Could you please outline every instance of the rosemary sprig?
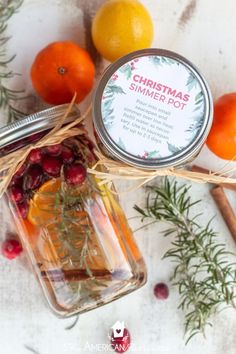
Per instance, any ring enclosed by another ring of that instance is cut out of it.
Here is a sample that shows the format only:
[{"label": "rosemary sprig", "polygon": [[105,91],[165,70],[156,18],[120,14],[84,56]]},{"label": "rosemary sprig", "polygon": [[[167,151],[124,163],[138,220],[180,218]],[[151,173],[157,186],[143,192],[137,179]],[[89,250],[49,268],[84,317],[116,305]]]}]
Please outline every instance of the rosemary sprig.
[{"label": "rosemary sprig", "polygon": [[[59,256],[60,255],[60,260],[64,266],[68,266],[72,268],[78,267],[82,270],[84,268],[90,278],[93,278],[93,273],[88,264],[93,262],[93,258],[91,249],[91,232],[92,228],[91,223],[87,214],[84,210],[83,198],[81,197],[83,193],[86,198],[86,193],[90,193],[88,186],[83,192],[73,187],[68,186],[62,179],[61,185],[57,192],[53,193],[46,193],[40,192],[42,197],[49,197],[50,203],[47,207],[47,209],[43,209],[37,206],[43,213],[48,212],[52,217],[43,226],[45,233],[45,240],[49,245],[53,242],[51,239],[50,230],[55,230],[58,238],[56,242]],[[39,220],[40,224],[43,220]]]},{"label": "rosemary sprig", "polygon": [[164,256],[164,258],[169,258],[176,263],[172,279],[174,285],[178,286],[178,290],[180,295],[180,301],[179,308],[185,311],[185,333],[187,337],[187,343],[195,334],[202,333],[205,337],[205,330],[207,325],[212,325],[210,321],[212,315],[218,312],[226,306],[231,306],[235,308],[236,288],[236,270],[235,263],[230,263],[227,258],[230,252],[227,252],[224,244],[218,243],[217,234],[210,226],[211,221],[204,227],[197,222],[198,215],[191,216],[191,208],[201,201],[192,201],[188,193],[190,186],[183,185],[179,186],[175,180],[171,182],[166,178],[160,186],[152,186],[148,187],[150,192],[147,197],[146,206],[142,208],[136,205],[134,207],[142,217],[142,221],[153,218],[156,222],[161,221],[166,221],[171,227],[164,231],[164,236],[173,236],[172,246]]},{"label": "rosemary sprig", "polygon": [[25,91],[21,90],[15,90],[8,88],[5,82],[13,77],[17,74],[8,68],[8,64],[14,60],[15,55],[11,57],[7,57],[5,45],[10,38],[5,35],[6,30],[8,25],[8,21],[18,10],[22,4],[24,0],[2,0],[0,3],[0,106],[6,113],[8,117],[8,123],[24,116],[25,114],[19,110],[14,107],[14,102],[26,98],[21,94]]}]

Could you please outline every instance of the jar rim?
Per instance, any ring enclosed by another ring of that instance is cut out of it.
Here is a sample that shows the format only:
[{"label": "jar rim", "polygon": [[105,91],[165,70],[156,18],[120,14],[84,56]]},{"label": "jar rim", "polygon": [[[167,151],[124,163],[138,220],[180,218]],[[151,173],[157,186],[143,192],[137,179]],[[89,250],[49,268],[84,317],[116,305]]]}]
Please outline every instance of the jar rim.
[{"label": "jar rim", "polygon": [[[213,101],[210,89],[205,79],[196,67],[188,60],[184,57],[174,52],[168,50],[156,48],[150,48],[133,52],[119,59],[108,67],[105,71],[101,79],[97,85],[93,95],[93,120],[96,132],[99,138],[107,150],[116,158],[128,164],[146,169],[154,169],[160,167],[167,167],[180,165],[191,159],[200,149],[204,143],[211,127],[213,116]],[[145,159],[125,151],[119,146],[114,141],[109,134],[104,124],[103,119],[101,103],[104,90],[109,80],[116,71],[125,64],[137,58],[145,57],[147,56],[158,56],[173,59],[187,68],[196,78],[202,90],[205,103],[204,107],[203,120],[199,133],[187,147],[177,153],[170,156],[161,158]]]},{"label": "jar rim", "polygon": [[[33,134],[42,132],[46,130],[51,129],[56,126],[65,112],[69,108],[70,104],[63,104],[43,110],[27,116],[10,124],[3,126],[0,130],[0,148],[3,148],[22,139],[26,138]],[[80,115],[80,112],[77,106],[73,104],[73,106],[68,114],[65,122],[68,123],[72,121]]]}]

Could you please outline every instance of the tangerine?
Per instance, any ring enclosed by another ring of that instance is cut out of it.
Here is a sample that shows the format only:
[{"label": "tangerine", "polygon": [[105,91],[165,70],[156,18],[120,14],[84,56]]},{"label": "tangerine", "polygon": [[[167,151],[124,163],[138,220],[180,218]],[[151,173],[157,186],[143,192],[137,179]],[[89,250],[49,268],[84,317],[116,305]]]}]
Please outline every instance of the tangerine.
[{"label": "tangerine", "polygon": [[214,112],[213,123],[209,134],[206,143],[209,149],[219,157],[223,159],[230,160],[236,157],[236,93],[232,93],[226,94],[217,99],[214,105]]},{"label": "tangerine", "polygon": [[60,189],[61,185],[60,179],[51,179],[43,184],[39,189],[34,195],[34,196],[30,201],[29,206],[28,219],[32,225],[40,226],[44,226],[52,220],[53,221],[57,212],[55,204],[56,200],[56,192]]},{"label": "tangerine", "polygon": [[27,238],[31,245],[36,245],[38,239],[40,234],[40,229],[35,225],[34,225],[26,218],[21,220],[22,227],[24,228],[24,233],[27,237]]},{"label": "tangerine", "polygon": [[48,103],[57,105],[67,103],[71,101],[75,93],[77,94],[76,99],[77,103],[81,102],[91,90],[93,85],[95,71],[95,67],[87,51],[75,43],[70,41],[58,41],[50,44],[41,50],[37,55],[31,67],[31,78],[33,86],[40,97]]}]

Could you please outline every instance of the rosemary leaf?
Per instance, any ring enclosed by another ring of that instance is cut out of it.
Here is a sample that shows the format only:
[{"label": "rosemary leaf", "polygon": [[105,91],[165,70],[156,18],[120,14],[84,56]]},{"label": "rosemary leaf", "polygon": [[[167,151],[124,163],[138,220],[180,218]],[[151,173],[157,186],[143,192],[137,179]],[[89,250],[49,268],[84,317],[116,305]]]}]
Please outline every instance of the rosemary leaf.
[{"label": "rosemary leaf", "polygon": [[146,201],[146,206],[143,208],[135,204],[134,208],[140,215],[142,222],[151,219],[168,222],[170,227],[164,231],[164,236],[171,236],[173,239],[171,243],[171,247],[165,254],[163,258],[170,258],[175,264],[173,275],[171,279],[174,285],[178,287],[178,291],[180,295],[180,301],[179,306],[185,313],[185,332],[187,339],[186,344],[195,335],[201,333],[205,336],[205,331],[207,326],[212,326],[211,321],[212,316],[228,306],[235,307],[236,289],[236,268],[235,263],[228,262],[228,256],[233,254],[231,252],[227,252],[224,244],[218,242],[217,234],[211,227],[211,220],[204,226],[199,225],[196,221],[199,215],[191,215],[192,207],[201,201],[192,201],[189,192],[190,187],[185,185],[179,186],[177,182],[165,178],[160,186],[149,186]]},{"label": "rosemary leaf", "polygon": [[[89,184],[86,188],[82,186],[83,190],[73,188],[62,181],[59,188],[56,193],[54,192],[36,192],[40,198],[45,198],[48,200],[47,204],[43,208],[36,203],[36,207],[41,213],[38,219],[38,224],[42,227],[44,235],[44,240],[53,254],[54,247],[57,251],[57,255],[59,258],[62,266],[68,267],[76,269],[78,267],[86,272],[91,281],[94,279],[93,271],[90,268],[94,261],[91,232],[93,232],[91,222],[87,213],[84,209],[84,203],[83,198],[88,201],[89,199],[93,203],[92,193],[94,192]],[[56,239],[51,236],[55,234],[57,235]],[[44,220],[45,216],[48,212],[48,217]]]},{"label": "rosemary leaf", "polygon": [[14,54],[9,58],[6,54],[5,44],[9,41],[10,37],[6,36],[5,33],[8,25],[8,21],[18,10],[22,4],[24,0],[10,0],[6,1],[1,1],[0,4],[0,108],[7,114],[8,118],[8,123],[21,118],[26,115],[14,107],[15,101],[20,100],[26,98],[22,96],[23,90],[12,90],[6,85],[6,81],[9,82],[9,79],[13,78],[17,74],[12,71],[8,68],[8,64],[14,60],[15,56]]}]

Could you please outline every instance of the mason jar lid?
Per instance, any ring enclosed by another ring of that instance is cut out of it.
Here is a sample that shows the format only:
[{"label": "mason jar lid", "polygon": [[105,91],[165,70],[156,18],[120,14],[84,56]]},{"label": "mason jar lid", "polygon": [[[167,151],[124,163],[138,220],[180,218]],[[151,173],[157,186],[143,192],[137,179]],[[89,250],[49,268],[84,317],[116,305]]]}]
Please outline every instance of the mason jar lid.
[{"label": "mason jar lid", "polygon": [[[1,148],[25,138],[33,134],[38,133],[44,131],[48,129],[52,129],[60,120],[68,108],[70,104],[64,104],[58,106],[47,109],[33,114],[26,117],[15,122],[0,128],[0,148]],[[71,122],[80,115],[78,108],[74,104],[66,119],[66,123]]]},{"label": "mason jar lid", "polygon": [[211,127],[213,112],[213,106],[212,97],[206,81],[193,64],[183,57],[171,51],[151,48],[133,52],[121,58],[107,68],[97,86],[93,98],[93,119],[96,132],[103,145],[115,158],[132,165],[146,169],[175,166],[185,163],[194,157],[203,144]]}]

